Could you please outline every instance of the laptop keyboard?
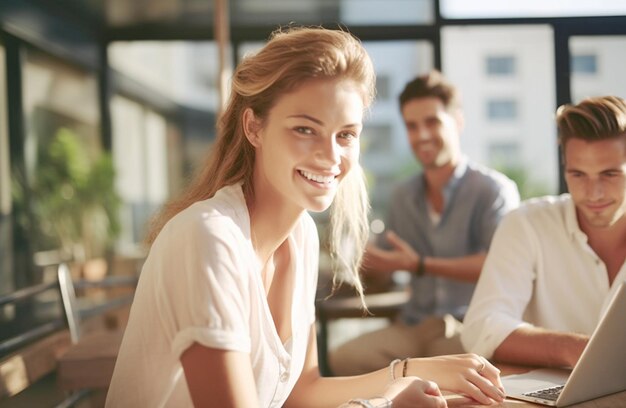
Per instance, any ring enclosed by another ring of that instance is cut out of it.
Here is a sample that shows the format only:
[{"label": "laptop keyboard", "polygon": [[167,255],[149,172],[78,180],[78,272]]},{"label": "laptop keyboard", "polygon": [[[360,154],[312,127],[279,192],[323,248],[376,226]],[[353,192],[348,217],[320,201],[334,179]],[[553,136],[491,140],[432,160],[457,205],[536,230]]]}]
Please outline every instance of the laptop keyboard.
[{"label": "laptop keyboard", "polygon": [[564,385],[547,388],[536,391],[525,393],[523,395],[531,397],[539,398],[552,401],[556,401],[564,387]]}]

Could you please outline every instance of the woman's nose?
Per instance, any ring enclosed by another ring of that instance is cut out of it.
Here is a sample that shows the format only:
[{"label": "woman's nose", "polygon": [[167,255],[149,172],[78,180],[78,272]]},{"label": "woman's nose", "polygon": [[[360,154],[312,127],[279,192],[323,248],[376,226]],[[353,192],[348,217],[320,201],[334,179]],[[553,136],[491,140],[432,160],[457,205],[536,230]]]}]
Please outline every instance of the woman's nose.
[{"label": "woman's nose", "polygon": [[319,158],[325,161],[330,163],[335,164],[340,162],[341,154],[341,146],[339,145],[334,137],[330,138],[321,140],[319,144],[317,153]]}]

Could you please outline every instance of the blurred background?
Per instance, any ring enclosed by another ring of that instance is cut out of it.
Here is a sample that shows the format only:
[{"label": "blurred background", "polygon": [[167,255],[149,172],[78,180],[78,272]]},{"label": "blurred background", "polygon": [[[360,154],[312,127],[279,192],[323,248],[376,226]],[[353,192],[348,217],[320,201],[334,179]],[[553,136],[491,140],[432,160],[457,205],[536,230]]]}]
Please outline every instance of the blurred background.
[{"label": "blurred background", "polygon": [[[384,216],[391,187],[417,169],[407,141],[396,98],[407,80],[436,67],[460,88],[467,124],[461,140],[462,150],[473,159],[501,170],[517,182],[523,198],[563,192],[553,114],[559,105],[595,95],[612,94],[626,97],[626,3],[622,0],[528,0],[520,1],[472,0],[0,0],[0,360],[66,326],[59,298],[51,283],[56,278],[49,268],[67,259],[84,265],[74,271],[76,279],[97,280],[107,275],[135,274],[145,253],[142,241],[150,216],[171,196],[177,194],[200,165],[215,137],[215,122],[220,110],[230,70],[247,53],[256,51],[279,25],[318,25],[347,29],[361,39],[373,59],[377,74],[377,98],[363,130],[362,162],[367,173],[372,205],[372,223]],[[28,288],[43,287],[35,296],[20,297]],[[103,260],[95,270],[85,267],[92,259]],[[323,229],[325,214],[315,216]]]}]

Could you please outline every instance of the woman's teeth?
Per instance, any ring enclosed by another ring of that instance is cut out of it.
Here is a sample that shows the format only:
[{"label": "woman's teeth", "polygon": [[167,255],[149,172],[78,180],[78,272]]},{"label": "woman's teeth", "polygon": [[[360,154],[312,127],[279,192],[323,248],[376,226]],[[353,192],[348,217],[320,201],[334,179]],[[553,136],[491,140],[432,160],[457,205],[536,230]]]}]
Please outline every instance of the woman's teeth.
[{"label": "woman's teeth", "polygon": [[299,173],[306,178],[312,181],[325,184],[332,182],[336,177],[335,175],[328,176],[324,176],[311,173],[303,170],[299,170]]}]

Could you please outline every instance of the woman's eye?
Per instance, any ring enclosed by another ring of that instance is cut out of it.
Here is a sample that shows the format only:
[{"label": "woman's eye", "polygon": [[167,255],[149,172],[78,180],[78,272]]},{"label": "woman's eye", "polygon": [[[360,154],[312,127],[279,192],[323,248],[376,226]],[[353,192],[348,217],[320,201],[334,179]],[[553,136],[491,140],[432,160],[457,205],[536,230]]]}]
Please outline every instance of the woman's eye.
[{"label": "woman's eye", "polygon": [[308,135],[313,134],[313,130],[311,128],[307,127],[297,127],[296,126],[295,131],[301,134],[305,134]]},{"label": "woman's eye", "polygon": [[356,135],[353,133],[349,132],[339,133],[338,137],[344,139],[348,141],[353,141],[355,138],[356,140]]}]

